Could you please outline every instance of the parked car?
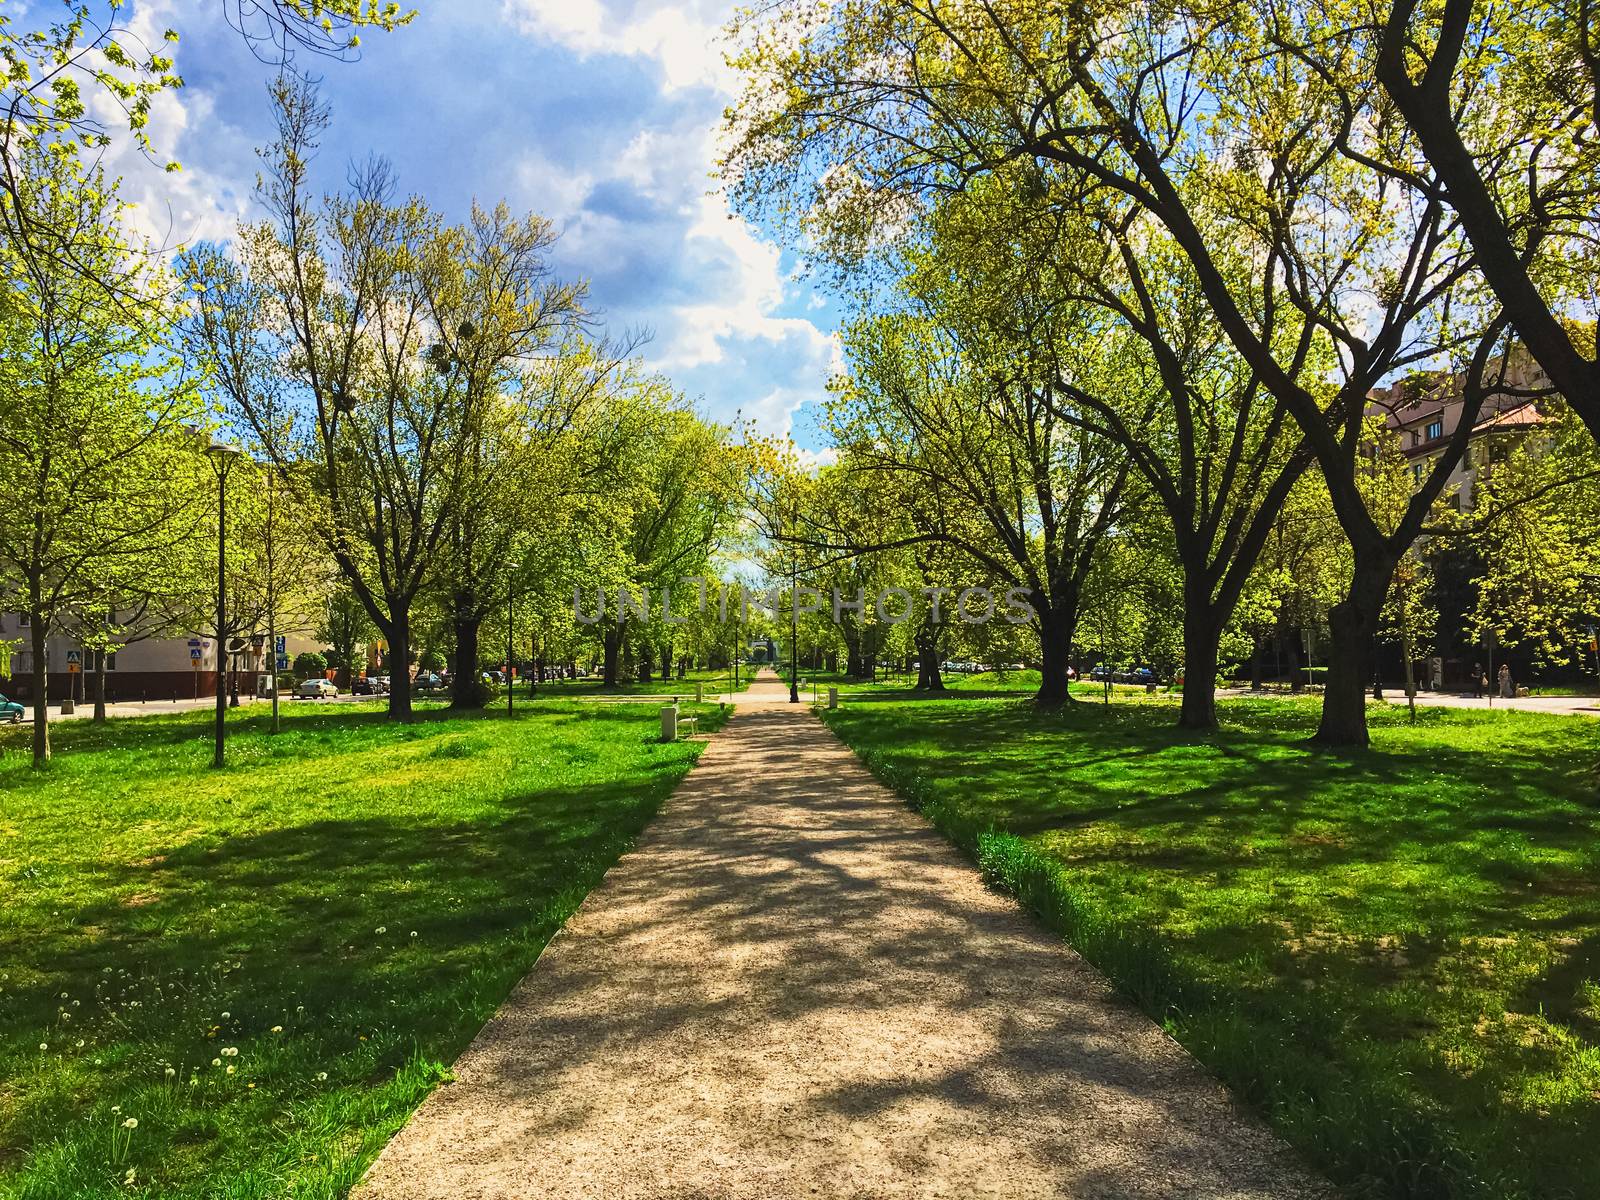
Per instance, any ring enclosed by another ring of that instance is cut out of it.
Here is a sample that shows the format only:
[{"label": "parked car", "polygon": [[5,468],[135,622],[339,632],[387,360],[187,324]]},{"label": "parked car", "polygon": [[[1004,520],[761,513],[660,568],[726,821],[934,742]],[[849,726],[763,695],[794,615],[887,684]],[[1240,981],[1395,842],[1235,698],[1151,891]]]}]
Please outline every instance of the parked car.
[{"label": "parked car", "polygon": [[311,678],[301,682],[296,686],[294,694],[296,698],[336,698],[339,694],[337,687],[329,680],[325,678]]},{"label": "parked car", "polygon": [[350,690],[353,695],[380,695],[382,691],[377,677],[361,676],[352,681]]},{"label": "parked car", "polygon": [[417,689],[441,689],[444,685],[444,679],[439,675],[432,672],[422,672],[414,677],[413,686]]},{"label": "parked car", "polygon": [[0,722],[15,724],[23,720],[25,711],[23,705],[0,693]]}]

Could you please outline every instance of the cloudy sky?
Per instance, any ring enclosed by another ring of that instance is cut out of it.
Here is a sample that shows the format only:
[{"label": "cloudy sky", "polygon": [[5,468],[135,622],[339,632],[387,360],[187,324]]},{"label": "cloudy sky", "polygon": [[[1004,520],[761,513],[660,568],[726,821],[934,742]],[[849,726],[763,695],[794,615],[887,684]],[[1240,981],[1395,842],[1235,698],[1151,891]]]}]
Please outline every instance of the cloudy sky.
[{"label": "cloudy sky", "polygon": [[[545,213],[564,231],[556,256],[562,273],[589,279],[593,301],[612,328],[650,330],[646,358],[719,420],[741,410],[773,433],[794,429],[803,444],[812,442],[806,406],[819,400],[835,358],[836,312],[807,284],[789,280],[793,261],[729,211],[712,178],[718,124],[734,84],[722,61],[717,34],[732,4],[716,0],[412,0],[421,11],[414,23],[393,35],[368,34],[356,63],[304,60],[320,76],[335,122],[317,163],[326,187],[339,187],[350,163],[375,153],[391,159],[400,185],[456,218],[475,200]],[[118,155],[128,197],[144,207],[144,220],[174,242],[226,237],[251,209],[257,147],[271,134],[265,85],[273,70],[258,61],[223,17],[238,0],[135,0],[134,27],[156,35],[167,26],[179,29],[178,67],[187,87],[161,100],[151,137],[185,167],[180,176],[156,174],[130,154]]]}]

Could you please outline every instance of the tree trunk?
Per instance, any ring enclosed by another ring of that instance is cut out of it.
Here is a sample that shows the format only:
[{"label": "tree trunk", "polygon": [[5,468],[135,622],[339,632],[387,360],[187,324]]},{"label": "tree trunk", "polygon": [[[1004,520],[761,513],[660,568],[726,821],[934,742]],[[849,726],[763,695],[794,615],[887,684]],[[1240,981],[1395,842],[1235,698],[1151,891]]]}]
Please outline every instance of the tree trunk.
[{"label": "tree trunk", "polygon": [[[1301,694],[1304,690],[1305,680],[1301,670],[1301,646],[1299,633],[1297,629],[1296,635],[1286,641],[1288,648],[1288,668],[1290,675],[1290,686],[1292,694]],[[1280,629],[1280,645],[1286,644]]]},{"label": "tree trunk", "polygon": [[654,651],[648,638],[644,638],[638,648],[638,683],[647,684],[653,681],[654,661],[653,657]]},{"label": "tree trunk", "polygon": [[603,633],[603,687],[612,688],[618,686],[620,649],[622,634],[620,627],[610,627]]},{"label": "tree trunk", "polygon": [[33,662],[34,716],[32,746],[34,767],[43,767],[51,757],[48,723],[48,694],[49,680],[48,657],[48,627],[41,613],[36,610],[30,613]]},{"label": "tree trunk", "polygon": [[1178,724],[1181,729],[1212,730],[1217,727],[1215,685],[1219,662],[1220,627],[1214,606],[1201,597],[1186,597],[1184,619],[1184,681],[1180,714]]},{"label": "tree trunk", "polygon": [[845,674],[851,678],[861,678],[865,673],[862,651],[862,637],[860,629],[847,622],[842,627],[841,631],[846,649],[846,663]]},{"label": "tree trunk", "polygon": [[927,619],[919,625],[915,638],[915,645],[918,653],[919,663],[917,690],[924,690],[941,692],[946,690],[940,671],[938,659],[938,627]]},{"label": "tree trunk", "polygon": [[[394,615],[385,631],[389,641],[391,662],[388,715],[391,720],[407,722],[413,720],[412,685],[410,666],[411,634],[409,623],[409,612]],[[391,602],[390,612],[394,613],[397,607]]]},{"label": "tree trunk", "polygon": [[1369,743],[1366,715],[1367,687],[1373,673],[1373,647],[1381,610],[1398,558],[1387,551],[1369,547],[1357,547],[1354,552],[1354,568],[1348,594],[1330,609],[1329,620],[1331,640],[1321,718],[1314,743],[1337,747],[1366,747]]},{"label": "tree trunk", "polygon": [[479,675],[480,634],[481,618],[471,614],[471,610],[457,606],[453,620],[456,651],[456,672],[452,680],[451,708],[458,710],[475,710],[484,706],[484,696]]},{"label": "tree trunk", "polygon": [[1251,690],[1258,692],[1263,690],[1263,660],[1262,647],[1263,639],[1260,633],[1256,632],[1252,636],[1251,669]]},{"label": "tree trunk", "polygon": [[94,652],[94,668],[95,672],[93,710],[93,722],[99,724],[107,722],[107,654],[103,648],[97,648]]},{"label": "tree trunk", "polygon": [[1039,614],[1039,636],[1041,651],[1041,681],[1035,700],[1040,707],[1057,707],[1069,700],[1069,684],[1068,673],[1075,623],[1075,614],[1067,615],[1053,609]]}]

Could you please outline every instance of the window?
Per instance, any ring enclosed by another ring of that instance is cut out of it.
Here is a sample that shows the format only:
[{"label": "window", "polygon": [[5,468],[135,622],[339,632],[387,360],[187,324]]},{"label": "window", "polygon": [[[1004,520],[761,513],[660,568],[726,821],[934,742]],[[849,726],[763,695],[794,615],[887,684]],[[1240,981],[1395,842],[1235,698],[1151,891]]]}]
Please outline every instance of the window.
[{"label": "window", "polygon": [[1442,418],[1429,423],[1426,428],[1426,438],[1431,441],[1443,437],[1443,429]]},{"label": "window", "polygon": [[31,615],[24,612],[19,615],[19,628],[29,628],[31,625]]},{"label": "window", "polygon": [[107,671],[115,671],[117,668],[117,652],[112,652],[106,655],[105,662],[105,667]]},{"label": "window", "polygon": [[1412,464],[1412,471],[1414,483],[1420,485],[1424,477],[1426,464],[1422,462]]}]

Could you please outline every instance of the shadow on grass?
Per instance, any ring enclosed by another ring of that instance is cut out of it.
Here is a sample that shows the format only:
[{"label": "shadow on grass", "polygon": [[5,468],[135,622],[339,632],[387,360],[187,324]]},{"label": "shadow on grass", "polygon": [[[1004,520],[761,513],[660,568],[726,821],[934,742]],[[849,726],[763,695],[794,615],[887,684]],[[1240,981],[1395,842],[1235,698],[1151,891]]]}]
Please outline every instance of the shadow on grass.
[{"label": "shadow on grass", "polygon": [[1313,704],[1225,704],[1222,730],[1206,738],[1175,729],[1167,704],[1075,705],[1047,714],[1022,703],[853,705],[828,719],[882,776],[1103,968],[1150,1012],[1167,1017],[1182,1040],[1340,1178],[1375,1195],[1580,1197],[1600,1175],[1600,1052],[1581,997],[1596,978],[1600,915],[1600,812],[1571,764],[1592,753],[1592,728],[1579,718],[1427,712],[1414,728],[1399,714],[1374,713],[1374,748],[1335,756],[1302,745],[1316,720]]},{"label": "shadow on grass", "polygon": [[[390,726],[382,712],[322,711],[297,715],[275,739],[253,718],[231,725],[239,765],[210,773],[190,722],[166,718],[72,731],[55,771],[10,770],[13,800],[54,808],[62,822],[4,869],[19,896],[33,890],[35,901],[0,923],[0,960],[17,965],[0,992],[0,1147],[0,1191],[15,1185],[28,1197],[114,1196],[126,1166],[163,1196],[198,1196],[299,1182],[295,1195],[337,1195],[433,1084],[598,879],[648,821],[692,760],[692,748],[654,744],[652,720],[589,704],[495,717],[423,712],[413,725]],[[111,815],[97,812],[93,787],[98,770],[137,775]],[[139,1136],[118,1152],[108,1138],[121,1113],[140,1115]],[[81,838],[92,829],[116,830],[117,843],[98,852]]]}]

